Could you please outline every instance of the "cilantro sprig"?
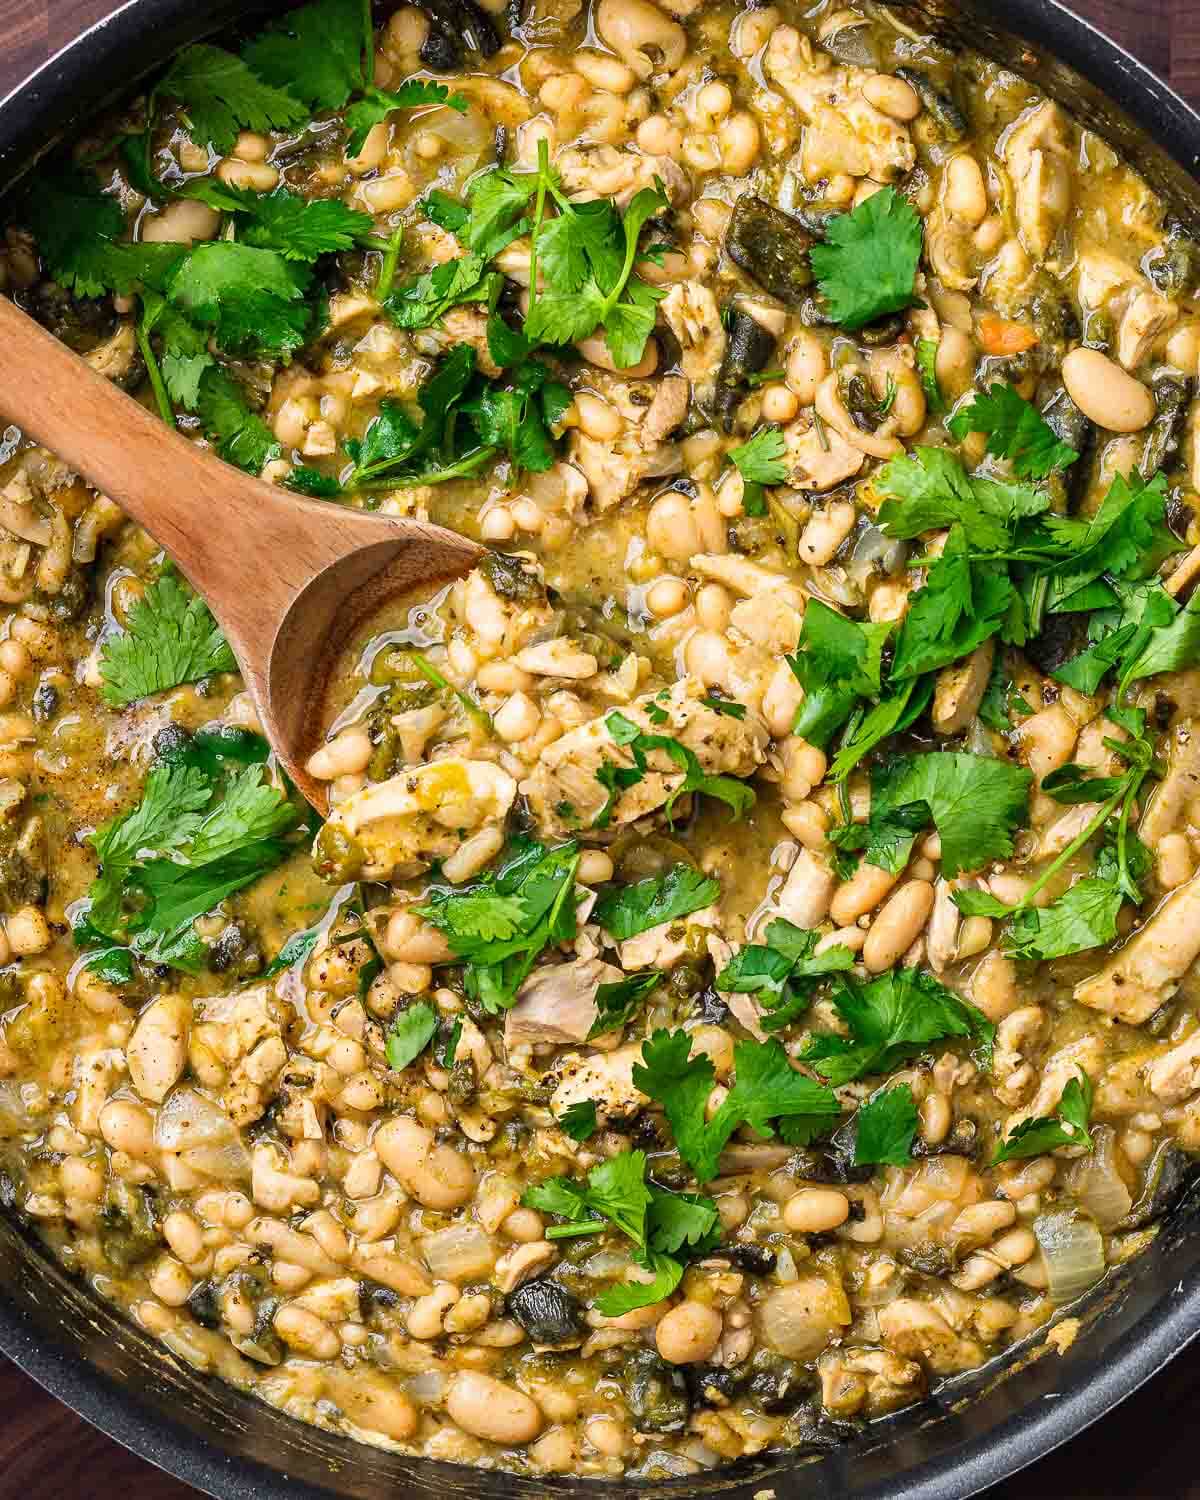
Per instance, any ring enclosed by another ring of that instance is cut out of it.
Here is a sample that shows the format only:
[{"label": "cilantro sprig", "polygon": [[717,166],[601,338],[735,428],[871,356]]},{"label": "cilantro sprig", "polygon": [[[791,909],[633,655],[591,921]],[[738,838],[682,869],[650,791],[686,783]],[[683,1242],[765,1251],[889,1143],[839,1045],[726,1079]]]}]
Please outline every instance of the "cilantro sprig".
[{"label": "cilantro sprig", "polygon": [[796,652],[786,658],[793,674],[804,690],[804,699],[796,713],[792,732],[822,748],[827,747],[834,734],[848,721],[861,699],[879,697],[883,648],[892,631],[891,623],[856,623],[815,599],[808,602]]},{"label": "cilantro sprig", "polygon": [[671,1126],[680,1155],[702,1184],[717,1175],[720,1155],[734,1130],[746,1124],[763,1138],[779,1133],[791,1144],[804,1144],[831,1129],[840,1112],[833,1091],[793,1069],[779,1041],[735,1043],[734,1053],[735,1083],[710,1120],[706,1120],[707,1101],[715,1080],[714,1064],[704,1052],[691,1056],[691,1035],[685,1031],[658,1030],[642,1046],[642,1062],[633,1067],[633,1082],[644,1093],[661,1105]]},{"label": "cilantro sprig", "polygon": [[766,426],[754,433],[746,442],[729,450],[727,455],[747,484],[768,485],[781,485],[787,480],[787,467],[784,459],[786,444],[782,431],[777,427]]},{"label": "cilantro sprig", "polygon": [[800,1059],[836,1087],[866,1075],[884,1074],[923,1051],[932,1043],[955,1037],[965,1038],[989,1051],[996,1029],[983,1013],[957,996],[929,974],[915,969],[895,969],[863,985],[843,976],[835,984],[832,1001],[851,1036],[813,1035]]},{"label": "cilantro sprig", "polygon": [[766,927],[763,944],[749,944],[742,948],[716,977],[713,985],[719,992],[755,994],[762,1012],[760,1023],[765,1031],[775,1031],[791,1023],[810,1006],[818,982],[828,975],[853,969],[855,955],[843,944],[830,945],[818,954],[819,932],[801,929],[785,919],[775,918]]},{"label": "cilantro sprig", "polygon": [[864,852],[868,862],[894,872],[904,868],[917,833],[933,822],[942,841],[941,868],[946,879],[1012,855],[1015,830],[1024,819],[1032,776],[1027,770],[990,757],[963,752],[942,751],[896,757],[872,768],[872,794],[870,815],[866,825],[845,825],[837,840],[841,848]]},{"label": "cilantro sprig", "polygon": [[100,669],[105,701],[114,706],[121,706],[216,673],[238,670],[234,654],[204,601],[186,589],[172,572],[167,572],[150,584],[130,612],[123,632],[108,639],[101,650]]},{"label": "cilantro sprig", "polygon": [[711,775],[704,771],[695,752],[678,740],[668,735],[646,733],[639,725],[616,709],[606,716],[605,725],[614,744],[628,750],[633,762],[632,766],[605,761],[596,771],[596,778],[607,790],[608,796],[594,820],[594,827],[605,828],[609,823],[620,792],[640,782],[648,771],[647,756],[656,751],[664,753],[683,773],[682,780],[671,790],[664,805],[664,812],[669,826],[673,826],[672,812],[679,799],[690,793],[710,796],[729,807],[734,818],[743,817],[756,803],[756,793],[744,781],[729,775]]},{"label": "cilantro sprig", "polygon": [[86,913],[78,924],[77,939],[91,943],[99,939],[127,947],[136,957],[192,973],[200,969],[205,949],[192,924],[224,899],[281,863],[290,850],[285,838],[299,823],[301,814],[282,789],[267,781],[262,764],[250,763],[235,769],[236,759],[224,759],[218,742],[211,758],[206,747],[187,750],[150,770],[140,803],[96,829],[89,839],[102,868],[88,891]]},{"label": "cilantro sprig", "polygon": [[909,202],[891,186],[874,193],[849,214],[836,215],[827,224],[826,243],[814,245],[810,252],[811,263],[832,320],[852,332],[884,315],[910,307],[915,299],[915,279],[923,243],[923,221]]},{"label": "cilantro sprig", "polygon": [[384,304],[391,317],[405,328],[428,327],[459,301],[493,301],[502,279],[488,268],[494,257],[522,235],[530,235],[530,298],[522,332],[528,346],[574,344],[600,330],[618,369],[635,365],[641,358],[664,292],[634,275],[641,232],[647,221],[669,205],[660,186],[640,190],[622,214],[607,198],[574,204],[566,195],[543,140],[533,171],[492,170],[474,179],[464,205],[438,192],[425,201],[430,218],[459,237],[466,252],[395,289]]},{"label": "cilantro sprig", "polygon": [[159,98],[173,99],[181,106],[194,140],[227,154],[241,128],[264,132],[299,125],[319,111],[342,111],[347,130],[346,155],[358,156],[369,130],[394,110],[443,105],[463,112],[468,101],[431,80],[409,79],[393,93],[374,84],[374,41],[370,10],[357,0],[318,0],[285,15],[245,46],[240,57],[210,43],[192,45],[177,57],[150,96],[151,117]]},{"label": "cilantro sprig", "polygon": [[418,1000],[395,1015],[388,1030],[385,1043],[385,1056],[389,1068],[399,1071],[411,1064],[426,1048],[435,1035],[438,1020],[437,1011],[429,1001]]},{"label": "cilantro sprig", "polygon": [[1088,1153],[1095,1148],[1089,1126],[1094,1089],[1087,1074],[1080,1070],[1064,1087],[1057,1109],[1052,1115],[1029,1118],[1021,1122],[1000,1142],[988,1165],[993,1167],[1005,1161],[1039,1156],[1062,1147],[1081,1147]]},{"label": "cilantro sprig", "polygon": [[[1039,872],[1016,904],[1006,904],[986,891],[957,891],[953,899],[963,912],[1013,921],[1003,940],[1019,957],[1049,959],[1108,943],[1116,936],[1118,910],[1125,899],[1141,902],[1141,887],[1150,859],[1131,828],[1133,809],[1145,781],[1156,769],[1153,745],[1146,732],[1145,710],[1110,707],[1106,715],[1129,735],[1124,741],[1106,736],[1104,745],[1126,762],[1126,770],[1116,776],[1098,776],[1088,768],[1070,762],[1044,777],[1040,786],[1046,794],[1067,805],[1097,804],[1095,813],[1071,842]],[[1078,881],[1047,907],[1034,906],[1035,897],[1083,848],[1104,830],[1110,830],[1111,841],[1098,860],[1095,874]]]},{"label": "cilantro sprig", "polygon": [[595,1300],[596,1311],[613,1318],[668,1297],[682,1281],[685,1261],[706,1254],[720,1241],[719,1218],[715,1203],[706,1197],[669,1192],[647,1179],[647,1159],[643,1150],[621,1152],[592,1168],[583,1182],[565,1177],[549,1178],[526,1189],[521,1203],[567,1221],[546,1229],[548,1240],[600,1233],[612,1225],[634,1243],[634,1262],[652,1274],[649,1281],[632,1281],[604,1289]]},{"label": "cilantro sprig", "polygon": [[457,959],[466,963],[465,982],[467,992],[493,1014],[513,1006],[520,988],[546,947],[573,939],[577,931],[575,877],[580,852],[574,841],[550,847],[521,836],[511,841],[496,867],[477,881],[461,886],[433,886],[427,891],[424,902],[413,910],[443,932]]}]

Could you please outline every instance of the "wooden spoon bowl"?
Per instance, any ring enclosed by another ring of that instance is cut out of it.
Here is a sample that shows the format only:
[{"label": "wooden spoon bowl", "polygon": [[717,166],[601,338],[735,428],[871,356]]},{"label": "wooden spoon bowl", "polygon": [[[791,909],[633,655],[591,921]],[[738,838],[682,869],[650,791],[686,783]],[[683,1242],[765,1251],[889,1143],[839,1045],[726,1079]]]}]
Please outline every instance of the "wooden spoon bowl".
[{"label": "wooden spoon bowl", "polygon": [[249,476],[179,434],[88,366],[8,299],[0,297],[0,339],[7,367],[0,395],[0,415],[54,453],[118,504],[154,537],[206,601],[231,644],[272,749],[304,795],[322,814],[326,811],[325,786],[309,777],[304,764],[319,740],[321,714],[331,668],[347,638],[389,598],[420,585],[429,587],[470,570],[485,549],[445,528],[299,496]]}]

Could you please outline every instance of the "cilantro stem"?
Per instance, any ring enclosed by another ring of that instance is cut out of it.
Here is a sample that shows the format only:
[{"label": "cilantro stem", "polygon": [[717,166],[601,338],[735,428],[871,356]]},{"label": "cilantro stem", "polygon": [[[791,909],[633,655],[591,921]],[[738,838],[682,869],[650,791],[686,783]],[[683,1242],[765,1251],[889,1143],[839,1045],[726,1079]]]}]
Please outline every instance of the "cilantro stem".
[{"label": "cilantro stem", "polygon": [[[1118,803],[1125,802],[1121,817],[1127,821],[1130,806],[1146,774],[1146,769],[1138,768],[1129,772],[1125,783],[1102,804],[1099,811],[1085,828],[1035,880],[1017,903],[1010,907],[1004,915],[1008,918],[1028,908],[1032,900],[1047,883],[1102,827]],[[1122,869],[1124,864],[1123,829],[1118,828],[1119,853]]]},{"label": "cilantro stem", "polygon": [[542,137],[538,142],[538,183],[533,223],[530,233],[530,267],[529,308],[533,308],[537,300],[537,242],[544,215],[546,190],[549,180],[549,171],[548,142]]},{"label": "cilantro stem", "polygon": [[394,229],[388,240],[381,265],[375,293],[377,302],[383,303],[391,291],[397,266],[399,253],[403,238],[403,225]]},{"label": "cilantro stem", "polygon": [[147,374],[161,418],[170,428],[175,428],[177,424],[173,408],[150,342],[143,315],[135,324],[135,336],[147,368]]},{"label": "cilantro stem", "polygon": [[545,1237],[550,1240],[600,1233],[608,1227],[606,1220],[592,1220],[576,1224],[567,1224],[552,1226],[545,1231]]},{"label": "cilantro stem", "polygon": [[477,449],[451,465],[439,470],[433,470],[414,475],[402,475],[389,478],[383,476],[391,460],[370,466],[352,476],[350,487],[356,489],[386,489],[438,484],[471,475],[490,460],[498,450],[494,445]]},{"label": "cilantro stem", "polygon": [[364,31],[365,56],[363,72],[366,87],[370,89],[374,85],[375,64],[374,29],[373,25],[371,0],[362,0],[362,7]]},{"label": "cilantro stem", "polygon": [[432,684],[442,690],[451,692],[456,696],[470,717],[490,735],[492,731],[492,721],[490,715],[477,704],[462,690],[451,684],[420,652],[411,652],[411,658],[420,673]]}]

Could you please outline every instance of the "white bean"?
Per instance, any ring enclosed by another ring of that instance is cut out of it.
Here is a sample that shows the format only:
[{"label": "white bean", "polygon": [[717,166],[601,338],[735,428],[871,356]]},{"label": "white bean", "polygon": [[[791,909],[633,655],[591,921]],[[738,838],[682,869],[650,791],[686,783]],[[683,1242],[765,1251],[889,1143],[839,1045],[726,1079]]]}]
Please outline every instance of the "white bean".
[{"label": "white bean", "polygon": [[1067,392],[1086,417],[1102,428],[1119,433],[1139,432],[1153,419],[1156,409],[1154,398],[1149,389],[1097,349],[1081,347],[1070,352],[1063,361],[1061,373]]},{"label": "white bean", "polygon": [[447,1393],[446,1406],[450,1417],[465,1431],[482,1440],[504,1445],[521,1445],[529,1442],[539,1434],[543,1425],[542,1413],[532,1399],[514,1387],[478,1372],[460,1372],[454,1376]]}]

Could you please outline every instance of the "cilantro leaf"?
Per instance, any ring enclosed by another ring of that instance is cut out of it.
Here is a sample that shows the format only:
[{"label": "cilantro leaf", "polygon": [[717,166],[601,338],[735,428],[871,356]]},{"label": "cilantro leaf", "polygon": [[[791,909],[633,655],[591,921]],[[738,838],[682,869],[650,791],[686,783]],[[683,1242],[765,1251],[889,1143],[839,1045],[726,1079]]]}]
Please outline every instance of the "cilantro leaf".
[{"label": "cilantro leaf", "polygon": [[495,382],[488,384],[478,396],[464,406],[478,433],[481,443],[507,452],[518,475],[521,471],[544,472],[554,464],[555,454],[550,430],[570,404],[573,397],[568,389],[552,379],[546,366],[536,360],[528,360],[516,370],[507,387]]},{"label": "cilantro leaf", "polygon": [[[900,873],[907,864],[916,835],[929,824],[928,807],[922,802],[897,806],[889,806],[882,790],[876,793],[876,803],[867,824],[847,823],[830,830],[830,840],[840,851],[861,852],[868,863],[894,874]],[[877,767],[872,770],[872,785],[878,785],[886,776],[885,768]]]},{"label": "cilantro leaf", "polygon": [[812,267],[833,320],[852,332],[884,315],[913,305],[915,280],[923,242],[922,220],[908,201],[891,186],[873,194],[849,214],[836,215],[829,221],[824,244],[815,244],[810,251]]},{"label": "cilantro leaf", "polygon": [[994,456],[1009,459],[1018,478],[1044,478],[1054,470],[1067,467],[1078,459],[1078,453],[1058,437],[1034,406],[1009,385],[997,382],[958,411],[946,425],[961,443],[972,431],[987,434],[987,451]]},{"label": "cilantro leaf", "polygon": [[238,384],[222,370],[205,369],[199,378],[197,408],[206,432],[215,440],[221,457],[251,473],[258,474],[267,462],[279,455],[280,446],[272,430],[260,416],[250,410]]},{"label": "cilantro leaf", "polygon": [[597,1107],[593,1100],[583,1100],[570,1105],[557,1120],[560,1129],[572,1139],[578,1142],[582,1142],[590,1138],[598,1129]]},{"label": "cilantro leaf", "polygon": [[184,246],[168,244],[130,244],[117,242],[125,230],[125,216],[117,199],[103,192],[94,176],[68,163],[38,174],[35,182],[17,203],[18,219],[32,231],[40,256],[54,279],[77,297],[94,298],[109,290],[127,294],[140,282],[161,283],[185,253]]},{"label": "cilantro leaf", "polygon": [[396,1071],[404,1070],[428,1045],[436,1031],[438,1018],[435,1008],[428,1001],[418,1000],[403,1010],[393,1019],[386,1037],[385,1054],[388,1067]]},{"label": "cilantro leaf", "polygon": [[932,566],[924,586],[913,594],[896,642],[891,671],[894,683],[931,672],[966,657],[1000,630],[1014,604],[1015,593],[1006,572],[986,562],[974,563],[968,557],[964,530],[956,524],[951,530],[942,554]]},{"label": "cilantro leaf", "polygon": [[155,89],[155,95],[164,95],[180,102],[193,140],[198,144],[210,144],[219,152],[226,155],[232,148],[241,127],[261,133],[298,124],[306,118],[308,112],[289,89],[285,78],[278,87],[258,76],[242,59],[220,47],[201,43],[190,46],[178,55]]},{"label": "cilantro leaf", "polygon": [[522,1198],[523,1205],[578,1221],[590,1215],[599,1215],[611,1222],[638,1245],[646,1243],[646,1212],[652,1200],[651,1191],[645,1182],[646,1156],[643,1150],[622,1152],[599,1163],[590,1170],[585,1185],[566,1178],[552,1178],[528,1188]]},{"label": "cilantro leaf", "polygon": [[145,850],[158,855],[170,853],[188,842],[201,824],[201,810],[208,803],[212,787],[199,770],[184,766],[155,767],[147,778],[140,803],[97,828],[87,841],[93,845],[102,871],[89,890],[89,922],[99,931],[113,936],[120,922],[121,891],[126,875]]},{"label": "cilantro leaf", "polygon": [[924,1050],[931,1043],[951,1037],[967,1037],[990,1048],[995,1028],[982,1013],[939,983],[932,975],[915,969],[895,969],[862,986],[843,977],[833,995],[833,1003],[852,1034],[813,1036],[800,1059],[837,1087],[865,1075],[885,1073]]},{"label": "cilantro leaf", "polygon": [[1111,943],[1117,936],[1117,917],[1124,898],[1123,893],[1112,880],[1091,875],[1077,881],[1059,898],[1044,908],[1028,906],[1016,914],[1004,939],[1004,946],[1017,957],[1038,960],[1051,959]]},{"label": "cilantro leaf", "polygon": [[732,700],[708,694],[701,700],[705,706],[722,715],[741,721],[745,719],[747,710],[745,705]]},{"label": "cilantro leaf", "polygon": [[1039,515],[1049,507],[1049,495],[1026,485],[1006,483],[967,475],[959,457],[947,449],[917,447],[911,454],[890,460],[877,474],[874,485],[885,498],[879,512],[879,523],[892,538],[911,539],[933,530],[960,524],[970,549],[977,551],[1001,551],[1009,546],[1015,526],[1021,519]]},{"label": "cilantro leaf", "polygon": [[[143,288],[141,295],[142,309],[141,334],[146,339],[154,333],[162,344],[161,371],[170,400],[190,411],[196,411],[201,403],[201,383],[207,370],[215,370],[216,362],[208,347],[208,338],[158,294]],[[152,368],[152,359],[146,362]]]},{"label": "cilantro leaf", "polygon": [[891,623],[865,624],[854,622],[813,598],[806,609],[796,653],[785,658],[793,674],[804,690],[805,696],[796,714],[792,732],[823,749],[850,717],[860,698],[879,696],[882,649],[892,629]]},{"label": "cilantro leaf", "polygon": [[827,779],[835,784],[843,781],[853,768],[883,740],[908,728],[927,708],[933,696],[934,680],[932,676],[907,680],[894,692],[884,697],[858,722],[844,739],[828,770]]},{"label": "cilantro leaf", "polygon": [[815,980],[832,973],[853,968],[854,954],[842,944],[828,946],[820,954],[815,951],[821,935],[814,931],[800,929],[786,919],[776,918],[766,927],[764,944],[748,944],[739,951],[716,977],[714,987],[721,992],[756,994],[764,1011],[761,1021],[764,1030],[776,1030],[789,1023],[810,1005]]},{"label": "cilantro leaf", "polygon": [[917,803],[926,804],[942,842],[941,870],[948,880],[964,870],[975,870],[995,859],[1006,859],[1013,853],[1013,833],[1025,817],[1032,776],[1029,771],[992,758],[963,752],[933,752],[896,757],[873,782],[871,817],[875,820],[891,810]]},{"label": "cilantro leaf", "polygon": [[649,1306],[670,1296],[678,1287],[682,1279],[683,1266],[670,1256],[650,1252],[645,1258],[646,1268],[652,1270],[653,1276],[648,1282],[633,1281],[607,1288],[595,1299],[596,1310],[606,1317],[618,1317],[642,1307]]},{"label": "cilantro leaf", "polygon": [[389,293],[382,303],[383,309],[397,326],[411,331],[434,325],[451,307],[470,302],[491,302],[500,291],[501,280],[497,273],[487,273],[485,256],[470,252],[462,256],[438,265]]},{"label": "cilantro leaf", "polygon": [[636,1086],[663,1107],[682,1158],[702,1183],[717,1175],[720,1154],[735,1129],[746,1123],[764,1137],[774,1133],[771,1121],[785,1116],[811,1137],[831,1127],[839,1112],[833,1092],[794,1070],[779,1042],[740,1042],[735,1045],[735,1082],[711,1121],[704,1120],[707,1102],[715,1077],[712,1061],[703,1053],[690,1057],[691,1037],[687,1032],[658,1030],[642,1045],[642,1063],[633,1065],[633,1080]]},{"label": "cilantro leaf", "polygon": [[652,1187],[652,1200],[647,1213],[646,1225],[648,1246],[653,1251],[675,1255],[683,1251],[706,1253],[719,1238],[719,1214],[714,1200],[697,1194],[668,1192]]},{"label": "cilantro leaf", "polygon": [[187,970],[198,969],[204,948],[191,926],[196,918],[282,861],[288,851],[280,836],[292,828],[300,816],[283,791],[262,783],[263,766],[251,763],[218,782],[196,766],[181,761],[152,769],[140,804],[101,827],[90,837],[103,869],[89,891],[88,925],[106,938],[128,944],[147,959]]},{"label": "cilantro leaf", "polygon": [[597,1016],[588,1033],[586,1040],[621,1028],[631,1020],[645,998],[662,983],[663,977],[658,971],[630,974],[619,981],[598,985],[595,997]]},{"label": "cilantro leaf", "polygon": [[186,853],[187,861],[194,864],[218,862],[234,853],[239,847],[273,838],[294,826],[296,819],[295,809],[278,787],[264,781],[265,769],[260,765],[250,765],[230,775],[222,788],[222,794],[196,829]]},{"label": "cilantro leaf", "polygon": [[779,485],[787,480],[787,468],[784,459],[786,444],[782,431],[776,427],[763,427],[742,445],[732,448],[727,456],[735,465],[746,482],[767,485]]},{"label": "cilantro leaf", "polygon": [[285,356],[299,348],[306,340],[312,313],[304,298],[308,273],[277,252],[228,240],[197,245],[178,266],[169,283],[168,298],[185,314],[203,327],[212,329],[219,347],[231,353],[255,352]]},{"label": "cilantro leaf", "polygon": [[860,1106],[854,1118],[855,1130],[854,1165],[906,1165],[911,1161],[912,1146],[918,1124],[918,1113],[911,1086],[900,1084],[880,1091]]},{"label": "cilantro leaf", "polygon": [[262,979],[271,978],[306,960],[313,950],[320,935],[319,928],[310,928],[288,938],[276,955],[262,972]]},{"label": "cilantro leaf", "polygon": [[465,982],[468,993],[493,1013],[513,1006],[520,988],[546,947],[573,938],[576,932],[575,872],[579,858],[578,846],[570,842],[552,848],[521,838],[512,840],[498,867],[473,884],[456,887],[432,887],[415,911],[442,931],[455,955],[467,963]]},{"label": "cilantro leaf", "polygon": [[1103,575],[1129,580],[1147,577],[1178,544],[1165,524],[1166,480],[1160,472],[1145,482],[1135,470],[1128,480],[1118,472],[1096,514],[1087,522],[1050,515],[1044,523],[1066,555],[1047,571],[1049,583],[1047,606],[1052,612],[1074,608],[1072,598]]},{"label": "cilantro leaf", "polygon": [[661,750],[684,772],[683,779],[670,793],[663,807],[670,827],[674,806],[680,798],[690,793],[710,796],[725,803],[735,818],[745,815],[756,802],[756,793],[743,781],[730,775],[710,775],[704,771],[696,754],[687,746],[670,736],[644,733],[636,723],[616,710],[606,716],[605,725],[614,744],[629,750],[634,762],[632,767],[603,763],[596,773],[596,778],[610,793],[594,820],[594,826],[604,828],[609,822],[618,792],[641,781],[647,770],[646,755]]},{"label": "cilantro leaf", "polygon": [[692,866],[680,862],[660,877],[649,877],[631,885],[610,888],[601,893],[592,911],[592,918],[618,941],[624,941],[660,925],[688,915],[711,904],[720,894],[720,881],[704,876]]},{"label": "cilantro leaf", "polygon": [[371,41],[359,0],[319,0],[285,14],[244,48],[241,55],[253,72],[299,99],[312,110],[341,110],[354,90],[366,85],[364,49]]},{"label": "cilantro leaf", "polygon": [[370,215],[352,210],[339,199],[310,199],[284,188],[265,193],[227,185],[210,179],[198,179],[183,189],[185,196],[198,198],[219,211],[236,215],[241,242],[248,245],[277,252],[289,260],[312,262],[322,255],[351,249],[374,235],[374,222]]},{"label": "cilantro leaf", "polygon": [[1081,1070],[1065,1086],[1056,1113],[1050,1116],[1030,1118],[1021,1122],[999,1144],[988,1166],[994,1166],[1004,1161],[1042,1155],[1061,1147],[1083,1147],[1088,1151],[1095,1149],[1089,1127],[1093,1090],[1090,1078]]},{"label": "cilantro leaf", "polygon": [[357,157],[362,151],[367,135],[374,126],[384,121],[393,111],[418,107],[443,105],[464,114],[468,107],[467,99],[459,93],[451,95],[445,86],[429,80],[409,79],[392,93],[369,84],[364,88],[361,97],[346,110],[343,118],[349,132],[345,147],[346,157]]},{"label": "cilantro leaf", "polygon": [[[1149,637],[1133,659],[1121,671],[1121,692],[1132,682],[1161,673],[1179,671],[1195,665],[1200,658],[1200,590],[1192,594],[1187,603],[1168,623],[1161,614],[1151,627]],[[1142,624],[1147,620],[1143,614]]]},{"label": "cilantro leaf", "polygon": [[173,574],[167,573],[149,586],[129,614],[125,631],[105,642],[101,652],[100,669],[105,701],[117,707],[219,672],[231,672],[238,669],[232,650],[203,600],[185,589]]}]

